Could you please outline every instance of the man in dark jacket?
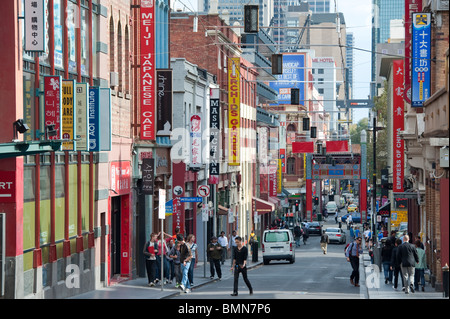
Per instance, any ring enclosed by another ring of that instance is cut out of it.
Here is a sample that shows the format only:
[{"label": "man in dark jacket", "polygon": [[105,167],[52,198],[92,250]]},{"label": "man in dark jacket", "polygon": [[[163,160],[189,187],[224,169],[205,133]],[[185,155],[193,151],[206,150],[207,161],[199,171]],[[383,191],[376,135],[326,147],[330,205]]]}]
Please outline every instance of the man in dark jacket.
[{"label": "man in dark jacket", "polygon": [[403,277],[401,271],[401,261],[398,257],[398,248],[402,243],[401,239],[396,239],[395,242],[395,246],[392,251],[391,258],[391,270],[393,270],[394,280],[393,279],[394,284],[393,288],[397,291],[398,283],[398,279],[399,275],[400,275],[402,282],[402,287],[404,287],[404,282]]},{"label": "man in dark jacket", "polygon": [[215,274],[214,268],[216,269],[219,280],[221,279],[222,275],[220,263],[222,256],[222,247],[218,242],[217,237],[213,236],[211,239],[211,243],[207,245],[207,257],[210,262],[210,272],[211,274],[210,279],[213,279]]},{"label": "man in dark jacket", "polygon": [[405,293],[409,295],[409,290],[414,293],[415,292],[413,286],[414,280],[415,266],[419,261],[417,251],[415,245],[409,243],[409,236],[404,234],[403,244],[399,246],[398,251],[398,257],[401,261],[401,265],[402,273],[404,281]]}]

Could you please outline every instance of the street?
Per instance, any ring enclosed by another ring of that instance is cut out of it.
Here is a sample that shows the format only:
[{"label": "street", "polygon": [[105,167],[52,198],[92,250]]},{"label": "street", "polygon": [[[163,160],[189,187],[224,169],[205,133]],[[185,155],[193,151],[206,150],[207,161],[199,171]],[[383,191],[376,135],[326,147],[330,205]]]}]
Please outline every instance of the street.
[{"label": "street", "polygon": [[[269,265],[259,266],[248,271],[248,277],[254,289],[254,295],[250,296],[241,275],[239,279],[239,298],[266,299],[288,299],[292,298],[321,299],[333,299],[360,298],[360,288],[353,287],[349,282],[349,276],[351,272],[351,268],[344,256],[344,245],[328,244],[328,253],[324,255],[320,247],[320,235],[310,235],[306,244],[296,249],[296,260],[293,265],[285,261],[271,261]],[[180,299],[234,299],[231,295],[233,288],[233,278],[230,268],[230,262],[228,259],[221,269],[225,275],[222,280],[192,290],[190,294],[181,293],[173,298]],[[324,224],[324,228],[336,226],[332,214]]]}]

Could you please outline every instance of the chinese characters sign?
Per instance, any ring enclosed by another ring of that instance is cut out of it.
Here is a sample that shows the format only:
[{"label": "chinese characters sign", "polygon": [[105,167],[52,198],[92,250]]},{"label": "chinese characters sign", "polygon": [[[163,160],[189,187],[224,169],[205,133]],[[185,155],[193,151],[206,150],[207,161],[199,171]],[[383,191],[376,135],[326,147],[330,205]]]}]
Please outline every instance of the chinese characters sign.
[{"label": "chinese characters sign", "polygon": [[196,114],[191,116],[190,121],[190,132],[191,150],[190,167],[195,167],[199,168],[202,164],[202,136],[201,119],[200,115]]},{"label": "chinese characters sign", "polygon": [[239,153],[240,149],[240,58],[229,58],[228,61],[228,128],[228,165],[240,165],[240,157]]},{"label": "chinese characters sign", "polygon": [[[404,22],[405,28],[405,57],[411,57],[411,49],[412,17],[413,12],[420,12],[422,9],[422,5],[421,0],[406,0],[405,3],[405,24]],[[404,94],[404,98],[407,103],[411,103],[411,65],[412,59],[405,58],[404,68],[405,72]]]},{"label": "chinese characters sign", "polygon": [[403,60],[395,60],[393,63],[393,114],[393,183],[393,192],[403,192],[404,159],[404,142],[399,133],[404,130],[404,102],[403,97],[404,69]]},{"label": "chinese characters sign", "polygon": [[115,195],[119,195],[128,194],[130,191],[131,166],[131,164],[129,161],[115,161],[111,163],[111,187],[112,191]]},{"label": "chinese characters sign", "polygon": [[156,64],[155,57],[155,9],[154,0],[141,0],[141,14],[140,45],[141,85],[140,89],[141,91],[141,121],[140,136],[141,140],[155,140],[155,122],[156,118],[155,113],[155,107],[156,101],[155,94],[156,90],[155,71]]},{"label": "chinese characters sign", "polygon": [[63,92],[62,93],[62,138],[71,141],[66,141],[62,143],[62,150],[66,151],[70,150],[74,150],[74,141],[75,127],[74,123],[75,119],[74,113],[74,94],[75,80],[63,80],[62,85]]},{"label": "chinese characters sign", "polygon": [[25,28],[25,42],[24,46],[26,51],[45,52],[45,31],[44,8],[44,0],[24,0],[24,8],[25,18],[24,22]]},{"label": "chinese characters sign", "polygon": [[431,53],[431,13],[413,13],[412,18],[413,27],[412,28],[412,50],[411,73],[411,82],[412,90],[411,107],[422,107],[424,101],[430,97],[430,75],[431,67],[430,63]]}]

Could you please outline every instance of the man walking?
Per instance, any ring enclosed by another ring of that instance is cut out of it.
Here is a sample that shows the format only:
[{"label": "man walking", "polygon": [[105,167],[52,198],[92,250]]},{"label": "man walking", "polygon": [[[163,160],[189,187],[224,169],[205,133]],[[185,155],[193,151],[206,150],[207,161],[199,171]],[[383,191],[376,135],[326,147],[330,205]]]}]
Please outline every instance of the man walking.
[{"label": "man walking", "polygon": [[216,271],[219,279],[220,281],[222,276],[220,261],[221,261],[222,253],[222,247],[218,242],[217,237],[213,236],[211,239],[211,243],[207,245],[207,257],[210,262],[210,275],[211,273],[210,279],[214,279],[215,272],[214,267]]},{"label": "man walking", "polygon": [[235,240],[236,244],[234,251],[232,262],[232,266],[231,270],[234,271],[234,281],[233,292],[231,296],[238,296],[238,287],[239,273],[242,273],[244,281],[249,289],[250,295],[254,293],[251,284],[248,279],[247,274],[247,269],[246,265],[248,256],[248,249],[242,243],[241,237],[237,236]]},{"label": "man walking", "polygon": [[231,263],[233,263],[234,255],[234,250],[236,246],[236,244],[235,240],[237,236],[235,230],[233,230],[232,233],[232,235],[229,241],[228,251],[229,249],[231,252]]},{"label": "man walking", "polygon": [[350,277],[350,283],[356,287],[359,287],[359,276],[360,278],[359,269],[359,255],[363,253],[363,251],[361,245],[362,239],[361,237],[357,237],[355,241],[350,244],[349,245],[347,249],[345,254],[352,267],[352,273]]},{"label": "man walking", "polygon": [[224,231],[222,231],[218,239],[218,243],[221,245],[223,249],[222,248],[221,264],[223,265],[225,260],[227,256],[227,251],[226,247],[228,246],[228,240],[226,236]]},{"label": "man walking", "polygon": [[188,279],[188,273],[190,266],[192,256],[191,252],[189,248],[186,244],[182,235],[178,234],[177,236],[177,240],[180,245],[180,262],[182,274],[182,281],[180,287],[185,293],[189,293],[191,292],[190,287],[191,289],[190,283]]},{"label": "man walking", "polygon": [[409,235],[405,234],[403,239],[404,243],[398,247],[398,257],[401,262],[401,268],[404,281],[405,294],[409,294],[410,289],[413,294],[415,291],[413,286],[414,282],[415,266],[419,261],[419,259],[415,245],[409,243]]},{"label": "man walking", "polygon": [[323,250],[323,254],[327,254],[327,246],[329,242],[329,238],[325,231],[326,230],[322,230],[322,233],[320,241],[321,249]]}]

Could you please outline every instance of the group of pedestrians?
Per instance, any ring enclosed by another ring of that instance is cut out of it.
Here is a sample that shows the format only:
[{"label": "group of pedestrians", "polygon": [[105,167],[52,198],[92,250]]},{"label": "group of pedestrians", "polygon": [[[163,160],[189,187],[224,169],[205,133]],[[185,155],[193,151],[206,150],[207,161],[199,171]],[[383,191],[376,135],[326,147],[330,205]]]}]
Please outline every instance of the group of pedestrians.
[{"label": "group of pedestrians", "polygon": [[[159,283],[161,276],[161,255],[163,259],[163,272],[165,284],[172,284],[175,279],[175,287],[181,289],[186,293],[190,293],[194,282],[193,272],[198,260],[198,247],[195,241],[195,236],[191,234],[187,236],[186,241],[177,228],[175,235],[171,236],[163,232],[163,236],[169,237],[165,240],[161,238],[161,233],[152,233],[149,241],[145,244],[143,253],[146,257],[146,266],[148,281],[148,286],[153,287]],[[210,264],[210,279],[214,279],[216,272],[220,281],[222,277],[222,266],[227,256],[227,247],[231,252],[231,271],[234,272],[234,283],[232,296],[238,296],[238,284],[239,274],[242,273],[243,279],[252,295],[253,290],[247,276],[247,268],[248,248],[242,243],[242,238],[236,235],[236,231],[233,231],[229,242],[223,231],[219,238],[213,236],[207,247],[207,259]]]},{"label": "group of pedestrians", "polygon": [[300,247],[300,240],[303,239],[303,242],[305,246],[309,236],[309,232],[308,228],[304,225],[300,226],[297,222],[293,229],[295,243],[296,245],[296,247]]}]

